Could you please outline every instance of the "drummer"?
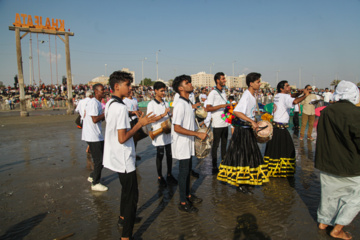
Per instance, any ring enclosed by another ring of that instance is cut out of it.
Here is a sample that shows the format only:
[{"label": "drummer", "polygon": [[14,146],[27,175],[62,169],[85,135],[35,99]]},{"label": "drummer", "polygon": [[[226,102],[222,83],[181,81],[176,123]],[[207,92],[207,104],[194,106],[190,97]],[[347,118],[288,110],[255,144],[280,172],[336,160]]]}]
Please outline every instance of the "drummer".
[{"label": "drummer", "polygon": [[[177,180],[173,177],[172,172],[172,164],[171,141],[171,134],[162,133],[154,138],[154,140],[152,140],[152,144],[156,147],[157,151],[156,160],[156,165],[158,177],[158,182],[160,187],[166,187],[167,183],[172,184],[177,184]],[[155,122],[151,124],[152,130],[154,131],[161,128],[161,123],[170,119],[169,117],[170,113],[169,103],[163,100],[165,96],[166,85],[162,82],[158,81],[153,86],[155,93],[155,98],[148,103],[147,109],[147,113],[153,112],[156,115]],[[167,167],[167,175],[166,182],[162,174],[162,162],[164,155],[166,149]]]},{"label": "drummer", "polygon": [[238,191],[244,194],[253,194],[249,185],[261,185],[265,182],[270,181],[267,177],[267,165],[264,161],[257,143],[254,133],[258,128],[255,118],[256,104],[255,91],[260,88],[260,82],[261,74],[253,72],[246,75],[246,82],[248,89],[244,93],[233,112],[236,117],[238,118],[234,133],[232,136],[225,158],[220,164],[217,179],[226,183],[236,186]]},{"label": "drummer", "polygon": [[310,94],[307,89],[303,89],[303,96],[294,99],[290,94],[291,90],[290,86],[286,80],[284,80],[278,83],[277,88],[278,94],[276,94],[274,98],[273,123],[273,138],[267,143],[264,156],[264,160],[268,165],[268,177],[293,177],[295,172],[295,149],[293,141],[288,130],[289,117],[290,109],[303,100]]},{"label": "drummer", "polygon": [[[189,95],[189,98],[190,102],[192,105],[193,110],[196,111],[197,108],[201,106],[201,102],[195,103],[195,96],[193,92],[192,91]],[[173,104],[172,103],[173,108],[174,108],[180,97],[180,94],[178,93],[176,93],[174,97]],[[196,177],[194,178],[199,178],[200,174],[192,169],[191,170],[191,176]],[[191,77],[189,80],[190,84],[191,82]]]},{"label": "drummer", "polygon": [[214,140],[212,148],[212,173],[216,175],[219,171],[217,164],[217,151],[221,140],[221,160],[224,159],[227,147],[228,135],[228,128],[229,124],[222,120],[221,117],[225,107],[229,106],[228,102],[226,98],[225,88],[226,82],[225,74],[221,72],[215,73],[214,79],[216,86],[216,88],[210,92],[208,96],[207,101],[206,111],[211,112],[212,116],[212,123]]},{"label": "drummer", "polygon": [[180,97],[174,109],[171,135],[172,137],[172,151],[174,158],[179,160],[179,185],[180,203],[178,207],[180,211],[191,213],[199,211],[196,207],[193,206],[193,203],[199,203],[203,201],[190,192],[190,172],[192,164],[192,158],[195,154],[195,143],[194,138],[195,136],[203,140],[206,138],[207,134],[195,131],[195,118],[189,98],[190,93],[193,91],[193,87],[191,83],[191,77],[187,75],[182,75],[174,78],[173,87],[175,92],[179,93]]}]

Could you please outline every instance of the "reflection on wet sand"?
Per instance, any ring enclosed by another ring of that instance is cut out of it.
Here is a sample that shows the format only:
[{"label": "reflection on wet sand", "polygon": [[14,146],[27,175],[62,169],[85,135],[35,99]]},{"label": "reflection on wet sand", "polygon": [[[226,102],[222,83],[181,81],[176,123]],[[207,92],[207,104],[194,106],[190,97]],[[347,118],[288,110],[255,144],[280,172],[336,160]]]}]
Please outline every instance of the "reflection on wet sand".
[{"label": "reflection on wet sand", "polygon": [[[0,148],[2,155],[0,162],[1,193],[0,204],[1,225],[0,232],[1,239],[52,239],[74,233],[70,239],[120,239],[122,229],[117,227],[121,187],[116,173],[104,169],[102,176],[102,182],[109,187],[109,191],[98,194],[91,191],[87,178],[90,171],[86,167],[87,156],[85,143],[80,140],[82,132],[75,127],[73,116],[59,115],[33,117],[26,119],[10,117],[0,119],[4,126],[0,134],[1,139]],[[160,189],[158,185],[155,160],[156,149],[151,145],[150,139],[144,139],[137,147],[137,152],[142,158],[137,164],[139,191],[138,216],[142,217],[142,221],[134,226],[135,239],[320,239],[331,239],[325,231],[317,230],[316,212],[320,197],[319,173],[314,167],[313,159],[316,142],[299,141],[297,132],[292,132],[296,150],[297,162],[296,174],[294,178],[271,179],[269,183],[254,189],[254,195],[245,195],[239,192],[233,187],[226,184],[221,184],[211,172],[211,156],[201,160],[193,159],[193,168],[200,173],[200,178],[191,178],[192,190],[204,201],[196,206],[200,211],[196,214],[183,213],[178,211],[179,195],[176,185]],[[355,239],[360,237],[360,220],[358,216],[346,230],[350,231]],[[173,162],[173,173],[176,178],[178,174],[178,161]],[[260,147],[263,154],[265,147],[263,143]]]}]

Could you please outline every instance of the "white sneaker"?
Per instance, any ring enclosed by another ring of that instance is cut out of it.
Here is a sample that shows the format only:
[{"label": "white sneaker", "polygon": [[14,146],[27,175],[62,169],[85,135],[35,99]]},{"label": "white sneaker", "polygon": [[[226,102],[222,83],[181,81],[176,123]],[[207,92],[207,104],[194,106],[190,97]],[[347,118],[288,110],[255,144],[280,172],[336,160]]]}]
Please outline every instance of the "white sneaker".
[{"label": "white sneaker", "polygon": [[93,178],[92,177],[88,177],[87,180],[88,182],[92,183],[93,182]]},{"label": "white sneaker", "polygon": [[96,191],[107,191],[108,189],[109,188],[99,183],[95,185],[93,185],[91,186],[91,190]]}]

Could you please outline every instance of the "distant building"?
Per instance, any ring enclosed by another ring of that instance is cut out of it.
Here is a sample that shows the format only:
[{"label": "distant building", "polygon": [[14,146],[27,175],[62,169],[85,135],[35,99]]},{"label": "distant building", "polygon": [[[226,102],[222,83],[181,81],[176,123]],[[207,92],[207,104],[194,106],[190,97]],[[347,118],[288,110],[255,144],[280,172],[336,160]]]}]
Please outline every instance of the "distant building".
[{"label": "distant building", "polygon": [[109,81],[109,77],[107,77],[103,75],[98,77],[97,77],[93,79],[89,82],[88,81],[88,85],[92,85],[91,86],[95,84],[100,83],[104,85],[107,85]]},{"label": "distant building", "polygon": [[169,86],[169,82],[163,80],[159,78],[157,81],[163,82],[166,86]]},{"label": "distant building", "polygon": [[244,74],[237,76],[225,76],[226,78],[226,86],[229,88],[242,88],[246,87],[246,75]]},{"label": "distant building", "polygon": [[199,73],[191,75],[192,83],[193,86],[196,87],[211,87],[216,85],[214,81],[214,75],[212,74],[207,74],[204,72],[199,72]]},{"label": "distant building", "polygon": [[262,81],[261,80],[260,87],[261,89],[266,88],[271,88],[271,86],[268,82]]},{"label": "distant building", "polygon": [[135,72],[133,71],[131,71],[127,68],[123,68],[120,70],[131,74],[133,78],[133,82],[132,85],[135,85],[136,80],[135,77]]}]

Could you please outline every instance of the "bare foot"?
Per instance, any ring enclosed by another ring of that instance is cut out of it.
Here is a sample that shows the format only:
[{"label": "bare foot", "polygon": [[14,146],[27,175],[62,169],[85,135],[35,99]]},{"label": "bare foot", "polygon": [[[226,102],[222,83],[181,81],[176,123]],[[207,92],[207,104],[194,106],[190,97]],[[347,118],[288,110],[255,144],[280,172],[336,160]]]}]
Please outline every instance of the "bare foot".
[{"label": "bare foot", "polygon": [[332,231],[331,231],[330,235],[335,238],[337,238],[347,240],[352,239],[352,237],[349,233],[342,230],[340,231],[334,231],[335,229]]},{"label": "bare foot", "polygon": [[328,225],[321,223],[319,223],[318,228],[322,230],[326,229],[328,226]]}]

